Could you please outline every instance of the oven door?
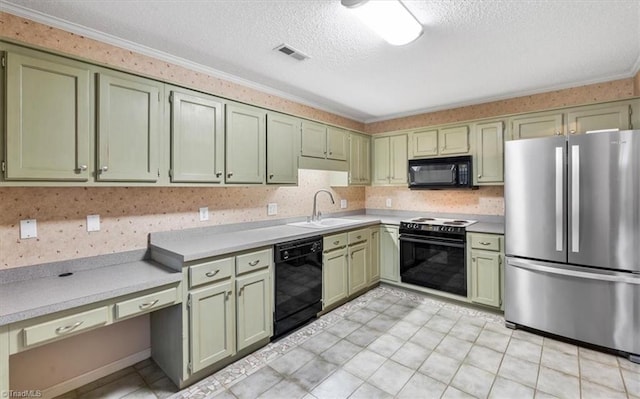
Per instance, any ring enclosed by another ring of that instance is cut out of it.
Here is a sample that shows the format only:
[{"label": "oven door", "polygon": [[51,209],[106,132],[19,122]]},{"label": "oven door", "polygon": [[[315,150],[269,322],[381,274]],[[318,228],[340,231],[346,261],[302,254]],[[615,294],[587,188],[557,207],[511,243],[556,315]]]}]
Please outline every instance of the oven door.
[{"label": "oven door", "polygon": [[399,237],[400,245],[400,273],[402,282],[416,285],[461,296],[467,297],[467,284],[465,250],[465,243],[464,239],[433,237],[427,237],[407,234],[403,234]]}]

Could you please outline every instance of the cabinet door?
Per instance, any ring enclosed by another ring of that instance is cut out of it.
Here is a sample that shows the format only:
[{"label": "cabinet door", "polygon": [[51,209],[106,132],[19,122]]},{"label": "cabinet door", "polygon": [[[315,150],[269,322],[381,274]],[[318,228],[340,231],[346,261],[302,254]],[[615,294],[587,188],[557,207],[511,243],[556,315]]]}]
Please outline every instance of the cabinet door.
[{"label": "cabinet door", "polygon": [[373,151],[374,155],[372,184],[389,184],[390,171],[389,167],[390,163],[390,137],[383,137],[381,138],[373,138]]},{"label": "cabinet door", "polygon": [[348,265],[347,261],[348,257],[346,249],[339,249],[323,253],[323,309],[327,308],[338,301],[345,299],[348,295]]},{"label": "cabinet door", "polygon": [[318,158],[326,158],[327,127],[324,125],[307,121],[302,121],[301,146],[301,154],[302,156]]},{"label": "cabinet door", "polygon": [[80,64],[61,63],[12,53],[6,53],[6,162],[5,176],[7,180],[58,180],[87,181],[89,177],[90,143],[90,72]]},{"label": "cabinet door", "polygon": [[128,181],[157,182],[159,175],[158,163],[159,147],[159,110],[160,92],[163,87],[161,83],[122,74],[118,74],[118,78],[101,72],[98,76],[98,99],[97,116],[98,168],[97,179],[101,181]]},{"label": "cabinet door", "polygon": [[327,158],[337,160],[347,160],[347,155],[349,150],[348,143],[348,134],[345,130],[333,127],[327,127]]},{"label": "cabinet door", "polygon": [[572,134],[580,134],[589,131],[611,129],[616,129],[625,130],[630,129],[630,104],[624,104],[622,105],[598,106],[583,107],[567,113],[568,131]]},{"label": "cabinet door", "polygon": [[504,183],[503,167],[504,159],[503,145],[504,147],[503,132],[503,122],[495,122],[491,123],[486,123],[475,125],[476,156],[472,158],[474,162],[474,184],[493,183]]},{"label": "cabinet door", "polygon": [[242,276],[236,277],[237,297],[237,350],[239,351],[263,339],[270,337],[273,325],[272,303],[273,291],[270,279],[270,272],[268,268],[262,271],[253,273]]},{"label": "cabinet door", "polygon": [[367,287],[368,283],[368,272],[370,256],[369,253],[369,242],[368,241],[349,246],[348,251],[349,274],[348,278],[349,286],[349,296]]},{"label": "cabinet door", "polygon": [[563,126],[563,115],[560,113],[546,113],[542,114],[531,114],[513,118],[511,120],[511,139],[524,139],[557,135],[562,135],[564,131]]},{"label": "cabinet door", "polygon": [[501,255],[498,253],[494,253],[482,251],[471,251],[471,301],[495,307],[501,306],[500,299],[500,273]]},{"label": "cabinet door", "polygon": [[267,183],[288,184],[296,184],[298,180],[298,158],[300,151],[300,120],[283,115],[272,113],[267,114]]},{"label": "cabinet door", "polygon": [[419,130],[411,133],[410,137],[411,154],[413,159],[414,158],[438,155],[438,130]]},{"label": "cabinet door", "polygon": [[226,104],[226,124],[225,147],[226,176],[225,181],[229,183],[264,183],[265,179],[266,131],[265,121],[266,115],[265,111],[253,107],[249,107],[232,104]]},{"label": "cabinet door", "polygon": [[375,227],[370,230],[370,258],[368,270],[368,285],[372,285],[378,282],[380,278],[380,252],[380,227]]},{"label": "cabinet door", "polygon": [[398,228],[399,227],[388,226],[384,227],[380,227],[380,278],[393,282],[400,282],[399,263],[399,255]]},{"label": "cabinet door", "polygon": [[391,136],[389,145],[390,149],[389,156],[389,183],[394,184],[400,184],[407,183],[408,160],[407,151],[407,135],[399,135],[397,136]]},{"label": "cabinet door", "polygon": [[443,128],[438,131],[438,143],[440,147],[439,154],[443,155],[456,154],[466,154],[470,152],[469,139],[469,130],[468,126],[460,126],[456,127]]},{"label": "cabinet door", "polygon": [[193,374],[235,353],[235,309],[233,283],[229,281],[193,291],[189,295],[189,328],[190,356]]},{"label": "cabinet door", "polygon": [[371,142],[370,137],[352,133],[350,139],[350,146],[349,167],[350,165],[349,180],[349,184],[366,184],[370,183],[370,150]]},{"label": "cabinet door", "polygon": [[189,94],[181,92],[173,91],[170,96],[171,108],[171,182],[195,182],[218,183],[223,182],[224,154],[224,126],[222,108],[222,103],[213,97],[193,93]]}]

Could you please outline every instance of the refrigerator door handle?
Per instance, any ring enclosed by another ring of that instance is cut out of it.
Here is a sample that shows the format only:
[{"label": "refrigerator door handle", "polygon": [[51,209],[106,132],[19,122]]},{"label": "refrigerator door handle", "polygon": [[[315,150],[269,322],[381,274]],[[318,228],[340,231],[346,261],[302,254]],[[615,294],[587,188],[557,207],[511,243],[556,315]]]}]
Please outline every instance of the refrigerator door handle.
[{"label": "refrigerator door handle", "polygon": [[572,145],[571,148],[572,153],[571,160],[571,229],[571,250],[576,253],[579,252],[579,241],[580,237],[579,233],[580,225],[579,221],[580,209],[580,150],[578,145]]},{"label": "refrigerator door handle", "polygon": [[555,231],[556,237],[556,251],[563,251],[563,221],[564,217],[563,212],[563,191],[564,184],[563,151],[564,147],[556,147],[555,150],[555,194],[555,209],[556,227]]},{"label": "refrigerator door handle", "polygon": [[562,275],[570,277],[580,278],[593,280],[617,282],[640,285],[640,275],[629,273],[609,273],[587,272],[572,270],[530,262],[523,262],[512,258],[507,260],[508,265],[528,270],[541,272],[558,275]]}]

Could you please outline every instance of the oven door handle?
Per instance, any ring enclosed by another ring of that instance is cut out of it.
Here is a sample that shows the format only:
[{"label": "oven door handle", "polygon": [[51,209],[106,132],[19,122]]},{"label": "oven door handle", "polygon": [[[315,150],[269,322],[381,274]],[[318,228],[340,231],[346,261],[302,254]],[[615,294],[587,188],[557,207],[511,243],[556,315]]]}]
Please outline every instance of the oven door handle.
[{"label": "oven door handle", "polygon": [[465,248],[465,246],[464,242],[460,243],[456,243],[445,241],[439,241],[423,239],[416,239],[404,237],[401,236],[398,240],[402,241],[420,244],[430,244],[459,248]]}]

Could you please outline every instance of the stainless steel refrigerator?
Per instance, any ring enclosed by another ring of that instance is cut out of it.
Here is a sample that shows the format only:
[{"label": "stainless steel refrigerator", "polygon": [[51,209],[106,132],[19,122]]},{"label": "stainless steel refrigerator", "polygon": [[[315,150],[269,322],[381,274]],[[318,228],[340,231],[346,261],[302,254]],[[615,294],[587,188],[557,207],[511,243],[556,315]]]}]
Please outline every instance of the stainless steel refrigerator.
[{"label": "stainless steel refrigerator", "polygon": [[606,132],[513,141],[505,143],[505,250],[507,258],[505,269],[505,319],[509,327],[520,325],[623,352],[633,361],[640,362],[640,130],[630,131]]}]

